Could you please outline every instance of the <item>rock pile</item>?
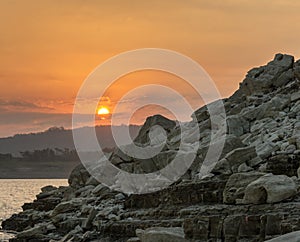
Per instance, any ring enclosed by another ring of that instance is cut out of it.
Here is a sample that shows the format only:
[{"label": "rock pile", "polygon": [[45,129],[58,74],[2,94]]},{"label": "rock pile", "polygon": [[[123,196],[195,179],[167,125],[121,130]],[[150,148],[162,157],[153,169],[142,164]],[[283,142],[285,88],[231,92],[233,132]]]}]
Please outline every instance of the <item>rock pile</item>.
[{"label": "rock pile", "polygon": [[[45,187],[34,202],[23,206],[23,212],[15,215],[2,223],[3,229],[19,231],[18,236],[10,241],[126,241],[130,242],[137,241],[147,242],[154,241],[266,241],[286,241],[285,237],[298,242],[300,226],[299,166],[300,162],[300,61],[295,62],[293,56],[278,54],[267,65],[250,70],[236,92],[229,98],[223,100],[226,111],[227,134],[223,151],[217,164],[206,177],[200,177],[199,173],[209,146],[212,134],[212,124],[207,107],[203,107],[195,111],[195,119],[179,128],[178,124],[159,115],[148,118],[134,142],[142,146],[155,145],[166,137],[167,143],[159,154],[151,159],[141,159],[131,158],[117,148],[110,156],[111,162],[122,169],[134,173],[146,173],[155,171],[167,165],[174,157],[181,142],[187,154],[193,150],[196,142],[200,141],[200,146],[197,152],[197,156],[192,165],[179,181],[167,188],[158,192],[141,195],[126,195],[109,189],[92,178],[83,166],[77,166],[69,177],[69,187]],[[166,130],[162,134],[156,133],[154,143],[149,140],[148,134],[154,125],[160,125]],[[196,130],[200,130],[201,136],[197,136]]]}]

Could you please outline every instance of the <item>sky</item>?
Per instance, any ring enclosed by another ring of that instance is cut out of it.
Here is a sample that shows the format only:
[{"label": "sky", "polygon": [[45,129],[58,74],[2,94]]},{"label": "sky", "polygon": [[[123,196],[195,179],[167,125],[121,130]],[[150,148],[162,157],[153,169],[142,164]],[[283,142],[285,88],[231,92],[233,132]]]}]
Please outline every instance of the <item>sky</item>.
[{"label": "sky", "polygon": [[[300,58],[300,14],[300,2],[296,0],[191,0],[183,1],[179,0],[151,1],[129,0],[112,0],[108,1],[98,0],[29,0],[25,1],[9,0],[0,0],[0,7],[0,138],[14,134],[41,131],[53,126],[63,126],[70,129],[74,101],[81,85],[88,75],[100,64],[110,58],[123,52],[143,48],[160,48],[173,50],[188,56],[200,64],[213,79],[222,97],[228,97],[236,90],[249,69],[262,65],[271,60],[276,53],[286,53],[294,55],[296,59]],[[153,83],[165,85],[178,91],[189,101],[195,110],[202,105],[201,99],[196,95],[194,90],[181,79],[173,75],[156,71],[145,71],[127,75],[119,79],[107,89],[100,103],[112,110],[125,93],[145,83]],[[144,99],[151,98],[159,101],[163,105],[178,102],[173,97],[151,92],[151,89],[121,102],[126,103],[117,115],[119,124],[124,123],[122,114],[133,110],[132,104],[144,103]],[[150,105],[137,111],[130,122],[141,124],[147,116],[157,113],[170,114],[165,108]],[[109,117],[96,119],[97,124],[109,124]],[[191,114],[184,113],[182,120]]]}]

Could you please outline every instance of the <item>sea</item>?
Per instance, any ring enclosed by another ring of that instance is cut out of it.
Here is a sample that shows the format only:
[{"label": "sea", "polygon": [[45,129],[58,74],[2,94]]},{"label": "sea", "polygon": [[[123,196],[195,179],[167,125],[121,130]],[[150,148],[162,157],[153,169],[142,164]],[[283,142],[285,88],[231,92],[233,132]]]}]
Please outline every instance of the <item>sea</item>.
[{"label": "sea", "polygon": [[[13,214],[22,211],[21,206],[25,203],[32,202],[37,194],[40,193],[42,187],[49,185],[58,186],[67,186],[67,179],[0,179],[0,224],[1,226],[2,221],[8,218]],[[9,238],[13,237],[13,233],[10,231],[3,231],[0,226],[0,241],[3,242],[8,241]]]}]

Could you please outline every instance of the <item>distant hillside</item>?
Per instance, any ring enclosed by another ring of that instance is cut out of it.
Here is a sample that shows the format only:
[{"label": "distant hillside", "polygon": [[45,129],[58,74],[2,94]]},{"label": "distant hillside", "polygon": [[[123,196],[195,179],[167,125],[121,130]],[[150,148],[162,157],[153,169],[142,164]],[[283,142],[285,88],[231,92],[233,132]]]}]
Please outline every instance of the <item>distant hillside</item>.
[{"label": "distant hillside", "polygon": [[[41,150],[49,148],[52,149],[58,148],[63,149],[67,148],[71,150],[75,149],[72,134],[72,130],[57,127],[53,127],[43,132],[27,134],[17,134],[12,137],[4,138],[0,138],[0,153],[4,154],[9,153],[15,156],[20,156],[20,152],[28,151]],[[111,148],[115,146],[115,143],[111,131],[111,126],[96,126],[96,133],[101,147],[106,148]],[[132,137],[136,137],[141,126],[133,125],[129,126],[130,133]],[[76,130],[82,132],[82,136],[87,133],[87,129],[92,129],[92,127],[84,127]],[[124,131],[129,127],[121,124],[121,126],[115,126],[115,128]]]}]

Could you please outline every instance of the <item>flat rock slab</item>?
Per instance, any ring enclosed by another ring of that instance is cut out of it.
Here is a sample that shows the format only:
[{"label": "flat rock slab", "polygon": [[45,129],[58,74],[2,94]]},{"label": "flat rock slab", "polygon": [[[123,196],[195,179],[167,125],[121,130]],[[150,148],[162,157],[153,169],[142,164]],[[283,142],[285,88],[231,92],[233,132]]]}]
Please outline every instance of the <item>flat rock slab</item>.
[{"label": "flat rock slab", "polygon": [[187,242],[187,241],[184,237],[184,232],[183,228],[179,227],[173,227],[169,228],[163,227],[152,227],[154,228],[149,228],[145,230],[137,229],[136,233],[141,242],[171,242],[169,241],[176,242]]},{"label": "flat rock slab", "polygon": [[292,232],[278,237],[270,240],[264,241],[267,242],[300,242],[300,231],[295,231],[297,232]]}]

